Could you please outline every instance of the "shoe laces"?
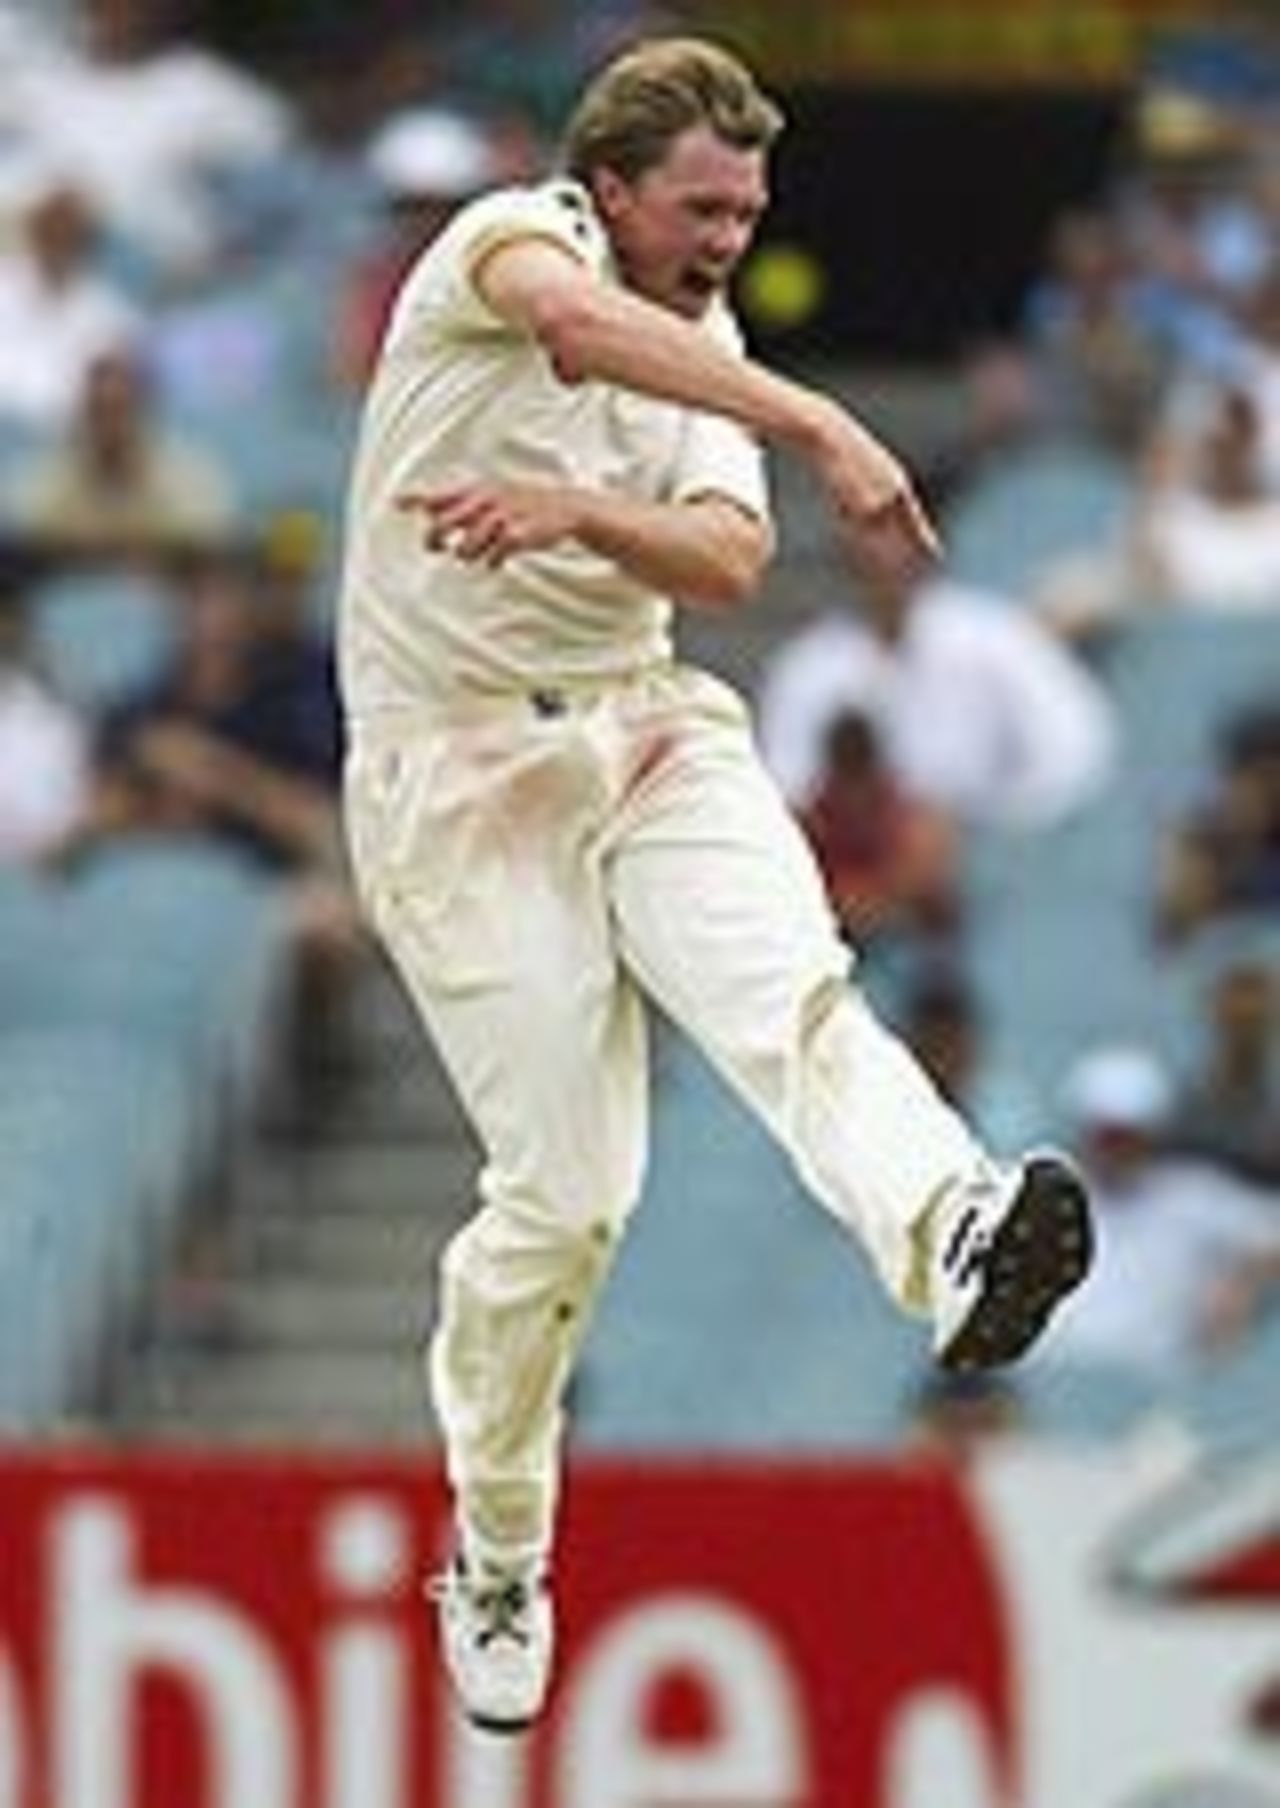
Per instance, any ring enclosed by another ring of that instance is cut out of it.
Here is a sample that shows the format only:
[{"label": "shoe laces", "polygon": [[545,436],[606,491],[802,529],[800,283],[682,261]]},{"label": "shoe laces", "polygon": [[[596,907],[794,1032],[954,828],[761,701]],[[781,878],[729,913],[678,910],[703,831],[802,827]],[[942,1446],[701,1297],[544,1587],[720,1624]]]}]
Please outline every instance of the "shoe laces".
[{"label": "shoe laces", "polygon": [[478,1622],[474,1642],[482,1649],[501,1638],[526,1647],[533,1637],[529,1616],[533,1590],[529,1583],[517,1576],[487,1585],[477,1586],[471,1582],[464,1569],[458,1568],[431,1579],[426,1586],[428,1598],[434,1601],[446,1600],[455,1590],[461,1589]]}]

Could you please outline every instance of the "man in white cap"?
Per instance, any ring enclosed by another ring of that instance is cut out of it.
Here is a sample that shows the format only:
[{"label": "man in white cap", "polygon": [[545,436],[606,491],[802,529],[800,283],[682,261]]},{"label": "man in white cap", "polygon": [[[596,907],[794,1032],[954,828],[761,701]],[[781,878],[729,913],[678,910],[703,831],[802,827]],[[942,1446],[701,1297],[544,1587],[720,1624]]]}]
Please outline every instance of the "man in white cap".
[{"label": "man in white cap", "polygon": [[409,109],[392,117],[372,138],[366,154],[367,166],[386,202],[386,230],[349,272],[340,298],[336,355],[339,376],[348,383],[363,384],[372,372],[398,291],[414,263],[462,204],[498,182],[503,172],[495,143],[482,125],[451,107],[432,105]]},{"label": "man in white cap", "polygon": [[1097,1255],[1090,1285],[1066,1305],[1042,1344],[1044,1361],[1130,1371],[1138,1380],[1157,1385],[1188,1371],[1244,1334],[1268,1293],[1280,1280],[1280,1212],[1274,1197],[1245,1185],[1216,1164],[1179,1155],[1167,1147],[1173,1104],[1172,1084],[1157,1057],[1141,1046],[1106,1045],[1084,1055],[1068,1076],[1063,1097],[1094,1206]]}]

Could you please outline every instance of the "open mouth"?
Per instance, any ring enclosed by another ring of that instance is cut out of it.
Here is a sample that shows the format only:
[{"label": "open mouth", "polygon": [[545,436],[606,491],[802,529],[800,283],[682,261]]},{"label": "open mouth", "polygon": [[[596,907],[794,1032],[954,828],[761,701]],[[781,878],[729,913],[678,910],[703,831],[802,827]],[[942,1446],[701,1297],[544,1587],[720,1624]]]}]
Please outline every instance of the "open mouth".
[{"label": "open mouth", "polygon": [[724,287],[729,275],[729,268],[721,263],[694,262],[685,266],[684,275],[686,281],[708,293],[717,291]]},{"label": "open mouth", "polygon": [[681,271],[678,281],[679,294],[699,310],[705,308],[724,288],[724,279],[722,275],[701,266],[689,266]]}]

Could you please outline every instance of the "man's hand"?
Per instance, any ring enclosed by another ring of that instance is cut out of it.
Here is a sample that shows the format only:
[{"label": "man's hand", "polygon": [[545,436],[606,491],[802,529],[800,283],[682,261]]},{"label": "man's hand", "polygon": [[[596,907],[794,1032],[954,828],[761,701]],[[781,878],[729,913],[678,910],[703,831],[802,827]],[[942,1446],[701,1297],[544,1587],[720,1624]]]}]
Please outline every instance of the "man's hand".
[{"label": "man's hand", "polygon": [[133,741],[133,756],[148,775],[178,790],[185,798],[207,808],[221,808],[234,793],[238,774],[230,764],[227,746],[215,735],[177,717],[148,724],[142,728]]},{"label": "man's hand", "polygon": [[840,540],[848,561],[857,574],[910,582],[925,575],[941,556],[941,542],[904,468],[884,446],[843,411],[833,407],[814,453],[814,463],[835,514]]},{"label": "man's hand", "polygon": [[473,481],[439,489],[406,492],[395,498],[398,511],[422,518],[426,547],[469,563],[498,567],[514,555],[540,550],[571,540],[663,594],[690,605],[733,606],[754,593],[773,546],[769,526],[728,499],[712,494],[679,502],[646,501],[609,491],[574,486]]},{"label": "man's hand", "polygon": [[424,542],[428,549],[463,560],[496,568],[515,555],[545,549],[577,536],[581,526],[581,500],[577,492],[565,486],[484,482],[476,481],[438,489],[405,492],[395,500],[399,511],[420,516],[424,523]]},{"label": "man's hand", "polygon": [[856,520],[841,519],[840,538],[847,561],[858,575],[913,582],[926,576],[942,555],[939,538],[912,486],[905,482],[903,489],[880,506]]}]

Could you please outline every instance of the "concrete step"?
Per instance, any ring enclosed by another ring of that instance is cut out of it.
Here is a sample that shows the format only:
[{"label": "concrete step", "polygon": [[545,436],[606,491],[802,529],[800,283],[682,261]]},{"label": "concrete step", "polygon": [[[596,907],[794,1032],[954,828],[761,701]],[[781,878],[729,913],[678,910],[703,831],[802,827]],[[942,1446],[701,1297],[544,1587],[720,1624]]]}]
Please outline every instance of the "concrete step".
[{"label": "concrete step", "polygon": [[402,1275],[389,1280],[303,1275],[232,1280],[219,1303],[219,1316],[236,1342],[259,1350],[286,1349],[400,1353],[418,1344],[428,1316],[429,1298]]},{"label": "concrete step", "polygon": [[462,1133],[463,1117],[452,1089],[430,1048],[422,1040],[421,1045],[395,1046],[361,1063],[356,1072],[346,1074],[328,1090],[324,1104],[310,1109],[305,1130],[308,1138],[323,1142],[375,1134],[387,1139],[401,1140]]},{"label": "concrete step", "polygon": [[224,1270],[234,1275],[330,1277],[368,1284],[383,1282],[426,1287],[453,1221],[440,1222],[427,1211],[372,1209],[362,1214],[348,1210],[313,1209],[305,1214],[290,1208],[241,1216],[229,1229],[224,1247]]},{"label": "concrete step", "polygon": [[371,941],[367,958],[347,995],[344,1005],[344,1022],[348,1039],[359,1051],[375,1054],[382,1051],[416,1047],[425,1040],[423,1029],[403,983],[378,944]]},{"label": "concrete step", "polygon": [[364,1411],[358,1423],[320,1402],[310,1402],[283,1412],[250,1409],[227,1416],[208,1408],[196,1419],[186,1409],[154,1409],[142,1418],[116,1418],[109,1423],[110,1435],[155,1446],[196,1444],[200,1447],[345,1450],[418,1450],[434,1448],[438,1441],[434,1428],[424,1422],[421,1411],[413,1418],[393,1406]]},{"label": "concrete step", "polygon": [[400,1352],[283,1350],[165,1359],[156,1351],[136,1360],[124,1379],[113,1418],[116,1429],[151,1436],[286,1440],[431,1441],[434,1436],[426,1385],[417,1349],[408,1343]]},{"label": "concrete step", "polygon": [[315,1211],[350,1214],[363,1221],[372,1215],[410,1211],[423,1219],[443,1212],[452,1218],[472,1209],[480,1160],[470,1144],[459,1139],[434,1139],[428,1142],[398,1143],[364,1139],[307,1145],[292,1151],[269,1151],[245,1164],[237,1184],[234,1218],[292,1211],[308,1217]]}]

